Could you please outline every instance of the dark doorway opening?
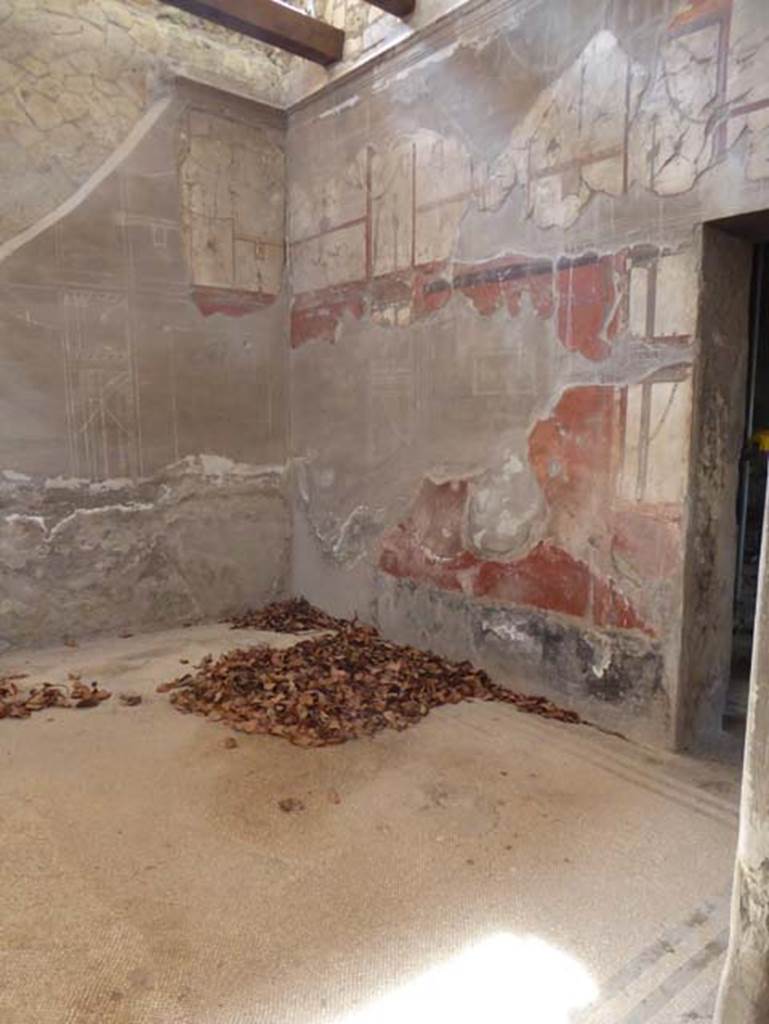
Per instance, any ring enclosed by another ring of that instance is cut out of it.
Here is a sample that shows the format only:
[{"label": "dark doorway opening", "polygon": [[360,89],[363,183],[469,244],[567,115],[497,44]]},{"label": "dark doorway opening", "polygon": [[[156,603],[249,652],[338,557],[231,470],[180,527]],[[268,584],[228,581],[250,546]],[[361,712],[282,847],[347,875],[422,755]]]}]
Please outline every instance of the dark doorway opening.
[{"label": "dark doorway opening", "polygon": [[736,514],[737,518],[737,545],[734,590],[731,669],[723,724],[729,732],[741,734],[744,730],[747,714],[753,633],[757,598],[759,562],[769,459],[769,244],[761,243],[755,246],[751,289],[748,349],[748,372],[745,399],[745,417],[744,440],[740,461]]}]

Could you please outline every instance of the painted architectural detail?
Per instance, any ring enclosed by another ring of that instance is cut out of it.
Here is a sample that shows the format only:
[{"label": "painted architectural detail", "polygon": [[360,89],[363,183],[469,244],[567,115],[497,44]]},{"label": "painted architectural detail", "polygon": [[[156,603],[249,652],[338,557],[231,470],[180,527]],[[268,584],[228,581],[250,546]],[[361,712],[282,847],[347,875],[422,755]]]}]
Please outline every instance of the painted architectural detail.
[{"label": "painted architectural detail", "polygon": [[[763,143],[766,93],[756,64],[769,34],[768,7],[751,0],[644,0],[601,7],[572,1],[535,4],[513,25],[501,11],[480,27],[469,12],[454,35],[441,37],[430,56],[418,55],[299,112],[289,131],[289,148],[313,143],[318,168],[294,164],[289,202],[295,443],[313,482],[302,507],[325,556],[357,510],[377,508],[365,545],[375,581],[356,601],[399,601],[399,625],[440,605],[471,631],[490,605],[498,619],[600,639],[611,659],[626,643],[657,652],[660,685],[674,703],[679,660],[676,631],[680,622],[701,271],[696,223],[767,203],[753,183],[766,173]],[[609,701],[600,668],[587,668],[590,694]],[[311,393],[320,381],[324,395],[314,413]]]},{"label": "painted architectural detail", "polygon": [[762,0],[736,0],[729,28],[731,51],[726,75],[728,104],[727,111],[726,144],[731,146],[744,138],[746,145],[746,175],[749,180],[769,178],[769,81],[765,72],[769,58],[769,26],[765,26],[765,10]]},{"label": "painted architectural detail", "polygon": [[646,246],[630,252],[628,311],[628,327],[632,336],[667,342],[686,342],[696,333],[698,264],[696,252],[690,248],[675,252],[660,253],[653,247]]},{"label": "painted architectural detail", "polygon": [[[345,316],[358,320],[368,315],[373,322],[388,326],[405,326],[425,318],[442,308],[455,293],[463,296],[480,316],[489,317],[502,311],[513,320],[520,313],[523,300],[543,319],[554,318],[558,337],[567,350],[578,352],[595,363],[607,358],[617,335],[627,331],[638,337],[686,343],[695,331],[696,269],[691,252],[660,254],[650,247],[639,255],[624,250],[614,255],[587,254],[549,259],[512,255],[474,264],[445,261],[407,268],[362,281],[295,295],[292,310],[292,343],[295,347],[311,340],[331,341]],[[505,387],[500,377],[494,387]]]},{"label": "painted architectural detail", "polygon": [[691,380],[682,368],[681,375],[648,381],[627,388],[623,396],[623,447],[619,492],[629,502],[680,505],[686,496],[688,469],[689,435],[691,418]]},{"label": "painted architectural detail", "polygon": [[135,478],[139,475],[141,457],[137,425],[137,394],[131,341],[128,297],[124,294],[77,291],[68,291],[63,296],[65,331],[63,347],[68,441],[71,474],[75,477],[96,480],[115,478]]},{"label": "painted architectural detail", "polygon": [[[451,286],[467,293],[480,312],[488,313],[517,289],[502,282],[533,271],[513,266],[526,258],[495,256],[476,269],[497,275],[465,282],[458,279],[476,271],[453,264],[461,220],[473,210],[494,211],[515,203],[537,229],[569,229],[599,192],[617,199],[638,188],[661,196],[682,194],[740,138],[747,137],[749,177],[760,177],[766,159],[762,139],[769,131],[759,58],[768,36],[748,39],[748,26],[761,19],[752,0],[715,0],[680,4],[657,30],[662,33],[656,60],[645,62],[631,54],[633,33],[624,21],[597,31],[574,60],[538,94],[523,117],[511,126],[508,144],[493,158],[472,151],[463,137],[422,129],[396,138],[384,151],[374,139],[333,175],[298,176],[291,193],[290,234],[295,316],[292,338],[294,346],[314,338],[332,340],[341,315],[368,316],[376,322],[402,327],[443,304]],[[577,269],[571,256],[556,261],[558,278],[548,300],[557,302],[563,343],[595,360],[605,357],[617,328],[610,305],[620,298],[614,278],[619,268]],[[643,259],[633,262],[631,332],[640,337],[692,336],[691,292],[678,286],[691,271],[686,256],[671,255],[659,266],[659,282],[650,282]],[[603,292],[605,309],[601,323],[591,322],[598,305],[582,300],[586,286]],[[644,291],[656,286],[660,294],[653,323],[647,323]],[[592,277],[589,287],[579,280]]]},{"label": "painted architectural detail", "polygon": [[378,278],[443,261],[453,252],[457,228],[471,190],[471,164],[465,148],[457,140],[447,139],[433,132],[423,131],[413,136],[406,136],[384,151],[368,145],[340,177],[317,179],[291,189],[292,274],[295,291],[300,294]]},{"label": "painted architectural detail", "polygon": [[[552,85],[542,91],[524,119],[513,131],[508,150],[502,155],[500,168],[490,173],[504,192],[517,182],[525,189],[527,212],[540,227],[566,227],[574,222],[594,192],[598,191],[617,196],[626,190],[629,128],[636,114],[648,75],[643,67],[632,62],[610,30],[602,30],[595,35],[575,62],[560,75]],[[504,167],[510,176],[505,180]]]},{"label": "painted architectural detail", "polygon": [[184,156],[180,165],[180,178],[184,236],[192,283],[206,313],[230,304],[226,295],[218,302],[219,292],[233,291],[256,300],[269,301],[280,291],[283,262],[284,202],[284,156],[259,128],[201,110],[192,109],[188,114]]},{"label": "painted architectural detail", "polygon": [[639,114],[630,134],[629,175],[632,180],[661,195],[679,194],[691,188],[700,174],[711,165],[721,148],[720,135],[716,129],[718,108],[723,104],[723,70],[726,57],[726,23],[723,17],[725,4],[709,5],[707,10],[702,9],[698,18],[696,8],[690,8],[690,16],[675,18],[661,47],[654,77],[642,98]]}]

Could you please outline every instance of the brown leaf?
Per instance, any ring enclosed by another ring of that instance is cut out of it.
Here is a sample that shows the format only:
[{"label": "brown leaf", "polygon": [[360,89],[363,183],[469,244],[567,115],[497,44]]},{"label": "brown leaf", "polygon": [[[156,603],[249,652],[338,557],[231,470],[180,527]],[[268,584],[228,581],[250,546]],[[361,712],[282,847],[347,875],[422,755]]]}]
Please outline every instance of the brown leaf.
[{"label": "brown leaf", "polygon": [[301,800],[291,797],[278,800],[278,806],[284,813],[291,813],[304,810],[305,806]]}]

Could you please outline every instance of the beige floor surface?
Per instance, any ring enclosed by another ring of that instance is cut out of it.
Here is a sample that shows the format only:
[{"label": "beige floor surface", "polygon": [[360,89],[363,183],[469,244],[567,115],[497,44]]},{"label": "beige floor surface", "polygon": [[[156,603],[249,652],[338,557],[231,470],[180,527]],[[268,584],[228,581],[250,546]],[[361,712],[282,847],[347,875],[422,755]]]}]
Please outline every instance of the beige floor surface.
[{"label": "beige floor surface", "polygon": [[[225,748],[226,728],[176,712],[154,686],[184,670],[179,662],[257,639],[290,644],[291,638],[231,631],[219,624],[0,657],[0,675],[17,669],[57,682],[76,670],[115,691],[141,691],[144,703],[131,709],[113,699],[93,710],[52,710],[22,722],[0,720],[0,1021],[9,1024],[370,1024],[392,1022],[500,1024],[680,1024],[707,1019],[723,951],[736,821],[736,770],[654,753],[582,726],[563,726],[490,703],[439,709],[414,729],[320,750],[302,750],[276,738],[238,736],[236,749]],[[277,804],[288,796],[303,801],[305,810],[286,814]]]}]

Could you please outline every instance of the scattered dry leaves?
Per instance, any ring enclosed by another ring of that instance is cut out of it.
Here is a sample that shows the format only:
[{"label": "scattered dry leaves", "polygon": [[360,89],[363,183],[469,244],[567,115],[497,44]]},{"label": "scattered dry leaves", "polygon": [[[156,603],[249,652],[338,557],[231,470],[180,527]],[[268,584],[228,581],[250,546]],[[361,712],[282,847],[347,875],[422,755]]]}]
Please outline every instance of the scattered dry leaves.
[{"label": "scattered dry leaves", "polygon": [[119,694],[119,700],[123,705],[130,706],[136,706],[142,703],[142,697],[140,694],[123,692],[125,693]]},{"label": "scattered dry leaves", "polygon": [[83,682],[77,674],[70,674],[68,685],[45,683],[23,690],[16,684],[18,680],[26,677],[22,675],[0,677],[0,718],[27,718],[33,713],[50,707],[81,708],[94,707],[111,696],[110,692],[100,688],[96,682],[89,684]]},{"label": "scattered dry leaves", "polygon": [[300,597],[270,604],[262,609],[249,611],[230,620],[233,629],[242,629],[247,628],[278,632],[298,633],[322,630],[338,630],[342,621],[315,607],[306,598]]},{"label": "scattered dry leaves", "polygon": [[493,683],[484,671],[476,669],[468,662],[452,662],[434,654],[384,640],[375,628],[353,621],[335,619],[300,598],[248,613],[234,621],[234,628],[252,627],[278,630],[334,629],[334,634],[305,640],[283,651],[261,645],[233,650],[216,659],[209,655],[193,671],[158,687],[159,692],[171,692],[171,701],[179,711],[199,714],[248,734],[263,733],[282,736],[295,745],[310,747],[338,744],[359,736],[370,736],[385,728],[401,730],[419,721],[434,707],[474,699],[506,702],[523,711],[567,722],[579,722],[578,716],[544,698],[516,693]]}]

